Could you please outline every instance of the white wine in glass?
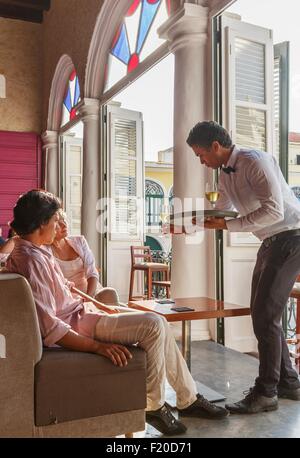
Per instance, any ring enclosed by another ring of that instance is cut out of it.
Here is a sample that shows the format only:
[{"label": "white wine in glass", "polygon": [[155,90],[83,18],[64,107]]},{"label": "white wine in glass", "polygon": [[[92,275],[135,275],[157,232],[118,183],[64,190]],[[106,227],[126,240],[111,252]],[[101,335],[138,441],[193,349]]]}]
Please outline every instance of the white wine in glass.
[{"label": "white wine in glass", "polygon": [[161,206],[160,219],[163,225],[169,223],[170,209],[169,205],[164,204]]},{"label": "white wine in glass", "polygon": [[220,194],[218,190],[217,183],[209,184],[211,183],[206,183],[205,195],[207,200],[210,202],[213,208],[215,207],[216,203],[219,198]]}]

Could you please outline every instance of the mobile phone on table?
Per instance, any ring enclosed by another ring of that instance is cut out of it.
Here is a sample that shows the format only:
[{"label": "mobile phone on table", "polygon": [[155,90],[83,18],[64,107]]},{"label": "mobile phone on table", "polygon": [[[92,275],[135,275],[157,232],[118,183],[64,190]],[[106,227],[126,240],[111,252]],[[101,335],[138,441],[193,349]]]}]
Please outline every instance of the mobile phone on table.
[{"label": "mobile phone on table", "polygon": [[170,299],[160,299],[162,300],[158,300],[154,301],[160,304],[174,304],[175,302],[174,300]]},{"label": "mobile phone on table", "polygon": [[178,306],[178,307],[175,306],[170,308],[172,309],[170,310],[178,312],[183,312],[194,311],[194,309],[189,307],[187,307],[181,306],[183,307]]}]

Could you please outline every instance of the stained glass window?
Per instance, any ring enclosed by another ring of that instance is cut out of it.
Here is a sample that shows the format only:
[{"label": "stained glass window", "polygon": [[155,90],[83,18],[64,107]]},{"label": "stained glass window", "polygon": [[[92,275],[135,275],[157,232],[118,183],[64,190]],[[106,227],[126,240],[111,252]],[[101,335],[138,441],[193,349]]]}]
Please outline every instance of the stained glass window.
[{"label": "stained glass window", "polygon": [[71,74],[68,82],[65,97],[63,102],[62,117],[62,126],[66,124],[72,120],[76,118],[76,111],[75,106],[79,103],[80,99],[80,89],[79,80],[75,70]]},{"label": "stained glass window", "polygon": [[171,12],[171,0],[133,0],[133,1],[121,25],[118,29],[111,46],[106,73],[106,90],[107,90],[129,73],[133,71],[142,61],[161,45],[165,41],[158,37],[157,30],[168,18]]}]

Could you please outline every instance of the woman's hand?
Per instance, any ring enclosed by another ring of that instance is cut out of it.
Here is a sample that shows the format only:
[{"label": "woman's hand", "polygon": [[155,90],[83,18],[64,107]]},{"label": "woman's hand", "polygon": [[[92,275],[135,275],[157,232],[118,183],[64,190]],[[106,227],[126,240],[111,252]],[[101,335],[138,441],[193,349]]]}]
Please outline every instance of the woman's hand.
[{"label": "woman's hand", "polygon": [[98,347],[95,353],[106,357],[110,359],[114,365],[122,367],[127,366],[129,358],[130,359],[132,359],[132,355],[126,347],[120,344],[106,343],[99,342]]}]

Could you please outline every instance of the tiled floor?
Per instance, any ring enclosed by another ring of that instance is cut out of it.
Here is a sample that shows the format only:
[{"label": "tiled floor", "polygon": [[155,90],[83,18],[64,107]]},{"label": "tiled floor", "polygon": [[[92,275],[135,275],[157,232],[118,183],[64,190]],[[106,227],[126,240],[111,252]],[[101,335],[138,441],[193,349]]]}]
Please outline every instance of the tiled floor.
[{"label": "tiled floor", "polygon": [[[189,418],[182,420],[188,428],[186,433],[179,437],[186,438],[190,437],[195,438],[243,437],[252,438],[282,437],[300,438],[300,402],[285,400],[279,400],[279,410],[273,412],[250,415],[233,415],[223,420],[212,420]],[[192,373],[194,378],[225,395],[228,401],[236,401],[243,398],[243,391],[248,389],[252,385],[258,371],[258,360],[252,356],[239,353],[209,341],[192,343]],[[137,433],[134,437],[164,437],[153,428],[147,425],[147,430],[142,433]],[[175,405],[175,393],[168,387],[166,398],[171,404]]]}]

